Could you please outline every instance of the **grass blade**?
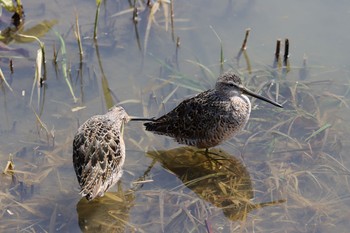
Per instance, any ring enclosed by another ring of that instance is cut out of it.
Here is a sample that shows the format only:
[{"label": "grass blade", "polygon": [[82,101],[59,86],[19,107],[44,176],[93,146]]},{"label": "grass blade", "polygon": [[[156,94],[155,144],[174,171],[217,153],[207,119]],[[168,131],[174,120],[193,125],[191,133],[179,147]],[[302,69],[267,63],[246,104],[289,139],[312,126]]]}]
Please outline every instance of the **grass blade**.
[{"label": "grass blade", "polygon": [[77,98],[76,98],[71,84],[68,78],[67,71],[67,66],[66,53],[66,49],[64,40],[60,34],[56,31],[55,32],[56,36],[58,37],[61,43],[61,47],[62,61],[62,72],[68,87],[69,87],[69,89],[73,98],[74,103],[78,102],[77,101]]},{"label": "grass blade", "polygon": [[0,78],[10,90],[12,93],[13,91],[13,90],[9,84],[6,80],[1,68],[0,69]]},{"label": "grass blade", "polygon": [[309,140],[325,130],[332,126],[331,124],[327,123],[325,125],[320,128],[316,131],[312,133],[309,137],[305,139],[305,142],[309,141]]}]

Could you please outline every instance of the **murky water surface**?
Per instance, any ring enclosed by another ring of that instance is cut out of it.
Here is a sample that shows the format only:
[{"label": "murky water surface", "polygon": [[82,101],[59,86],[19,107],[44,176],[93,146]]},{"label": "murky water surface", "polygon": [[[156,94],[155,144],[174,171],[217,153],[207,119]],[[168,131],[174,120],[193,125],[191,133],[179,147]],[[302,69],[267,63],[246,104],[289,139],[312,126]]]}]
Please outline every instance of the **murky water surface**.
[{"label": "murky water surface", "polygon": [[[173,5],[173,28],[171,17],[171,5],[165,1],[153,1],[153,7],[162,2],[150,21],[151,8],[142,1],[136,1],[139,10],[137,26],[132,22],[133,10],[129,1],[105,1],[101,4],[97,32],[97,40],[93,40],[96,6],[94,1],[33,1],[24,1],[25,20],[24,31],[46,21],[52,23],[52,29],[39,36],[45,47],[46,65],[46,80],[41,88],[34,82],[38,42],[8,44],[12,49],[1,49],[1,68],[13,92],[1,81],[0,106],[0,168],[7,174],[1,174],[0,203],[0,232],[331,232],[345,232],[349,229],[350,199],[348,143],[349,133],[349,60],[348,45],[350,34],[345,25],[350,21],[350,5],[348,1],[246,1],[188,1],[174,0]],[[145,131],[141,123],[129,122],[125,127],[126,159],[122,180],[102,198],[89,202],[79,196],[79,187],[72,165],[72,139],[79,125],[93,115],[105,113],[111,104],[120,104],[133,116],[159,116],[170,110],[183,99],[213,86],[222,66],[226,70],[232,68],[238,72],[248,87],[283,104],[284,110],[254,99],[251,118],[244,130],[236,137],[209,151],[209,156],[201,150],[182,146],[168,138],[154,135]],[[274,60],[276,39],[282,39],[281,59],[286,38],[290,39],[290,55],[287,63]],[[78,16],[83,52],[81,61],[76,36],[76,18]],[[251,28],[246,51],[237,58],[247,28]],[[9,160],[14,164],[14,173],[5,168]],[[14,71],[12,75],[9,66],[11,58]]]}]

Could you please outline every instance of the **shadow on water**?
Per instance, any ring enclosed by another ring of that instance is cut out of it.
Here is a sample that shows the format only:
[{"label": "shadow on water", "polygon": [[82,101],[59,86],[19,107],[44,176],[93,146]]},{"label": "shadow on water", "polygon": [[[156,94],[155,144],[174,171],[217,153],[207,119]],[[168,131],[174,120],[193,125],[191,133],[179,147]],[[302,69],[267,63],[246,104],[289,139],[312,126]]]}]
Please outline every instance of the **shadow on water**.
[{"label": "shadow on water", "polygon": [[[157,161],[167,170],[173,173],[182,181],[184,185],[205,201],[222,210],[225,216],[232,221],[245,220],[249,212],[262,207],[275,205],[285,202],[282,200],[260,203],[255,203],[251,200],[254,198],[253,184],[250,176],[245,166],[237,159],[223,150],[214,148],[208,151],[208,152],[191,147],[181,147],[176,149],[161,151],[151,151],[146,154]],[[182,224],[178,219],[174,219],[167,223],[167,228]]]}]

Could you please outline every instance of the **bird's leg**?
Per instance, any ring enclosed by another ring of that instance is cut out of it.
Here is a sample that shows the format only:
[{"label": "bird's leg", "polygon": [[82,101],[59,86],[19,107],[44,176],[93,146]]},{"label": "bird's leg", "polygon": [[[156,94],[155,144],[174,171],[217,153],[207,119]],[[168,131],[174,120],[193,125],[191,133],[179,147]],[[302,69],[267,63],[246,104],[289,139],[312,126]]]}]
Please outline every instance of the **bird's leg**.
[{"label": "bird's leg", "polygon": [[209,149],[207,148],[205,148],[204,154],[206,158],[210,161],[212,159],[210,155],[209,154]]}]

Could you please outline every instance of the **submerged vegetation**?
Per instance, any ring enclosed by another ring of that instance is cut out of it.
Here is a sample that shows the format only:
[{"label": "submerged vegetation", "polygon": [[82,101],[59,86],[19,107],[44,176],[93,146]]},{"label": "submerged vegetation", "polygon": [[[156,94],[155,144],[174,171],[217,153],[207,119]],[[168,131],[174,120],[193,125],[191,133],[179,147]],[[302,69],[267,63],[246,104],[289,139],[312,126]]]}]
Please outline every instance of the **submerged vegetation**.
[{"label": "submerged vegetation", "polygon": [[[25,24],[32,19],[24,18],[25,6],[5,0],[0,2],[4,8],[2,16],[12,19],[1,29],[1,58],[5,58],[0,64],[1,114],[0,119],[0,184],[0,231],[43,232],[79,232],[109,231],[123,232],[278,232],[282,229],[287,232],[340,232],[349,227],[349,160],[344,154],[350,130],[346,124],[346,117],[349,113],[349,84],[328,77],[333,76],[348,76],[324,67],[309,66],[307,58],[288,57],[294,40],[277,40],[276,51],[271,51],[272,64],[257,64],[247,38],[255,31],[247,28],[242,46],[234,41],[228,48],[220,32],[214,25],[208,28],[219,45],[215,58],[215,64],[207,65],[199,54],[193,59],[187,56],[189,45],[180,45],[180,32],[193,30],[192,25],[180,28],[187,19],[177,17],[173,1],[127,1],[116,4],[106,1],[86,4],[93,9],[89,13],[89,22],[86,22],[86,12],[79,8],[70,16],[70,29],[57,28],[58,19],[49,19]],[[116,188],[101,198],[89,202],[79,197],[79,189],[72,165],[72,142],[75,131],[84,120],[117,104],[125,106],[130,116],[133,111],[145,116],[158,116],[169,110],[188,95],[192,95],[212,86],[219,72],[231,68],[242,76],[247,87],[283,104],[284,110],[280,111],[254,100],[251,118],[241,134],[219,147],[210,149],[209,153],[194,148],[182,147],[171,140],[143,132],[141,123],[128,124],[125,129],[126,153],[126,165],[124,175]],[[20,21],[14,22],[11,17],[18,14]],[[232,48],[238,51],[236,57],[231,55]],[[12,74],[8,63],[14,64]],[[194,40],[193,46],[197,46],[200,40]]]}]

